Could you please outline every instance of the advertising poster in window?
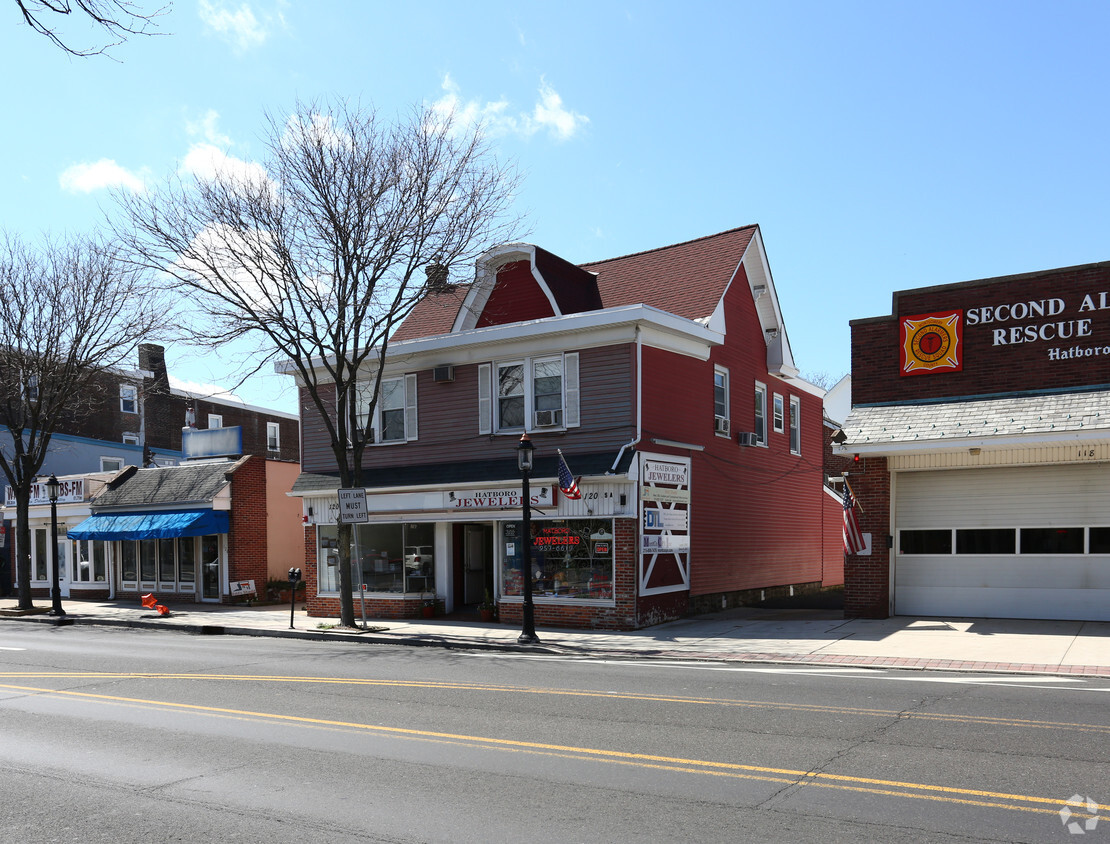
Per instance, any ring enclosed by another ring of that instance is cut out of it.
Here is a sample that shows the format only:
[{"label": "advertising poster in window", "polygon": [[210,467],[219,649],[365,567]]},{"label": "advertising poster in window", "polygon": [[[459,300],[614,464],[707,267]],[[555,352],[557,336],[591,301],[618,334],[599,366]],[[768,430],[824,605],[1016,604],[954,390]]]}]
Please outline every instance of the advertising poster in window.
[{"label": "advertising poster in window", "polygon": [[691,464],[689,458],[643,453],[640,457],[640,504],[641,510],[639,572],[639,591],[641,595],[659,594],[689,589]]},{"label": "advertising poster in window", "polygon": [[[613,566],[613,521],[608,519],[564,519],[531,522],[531,551],[533,594],[536,598],[602,600],[612,600]],[[506,522],[502,528],[503,554],[502,577],[502,594],[508,596],[523,595],[523,522]]]}]

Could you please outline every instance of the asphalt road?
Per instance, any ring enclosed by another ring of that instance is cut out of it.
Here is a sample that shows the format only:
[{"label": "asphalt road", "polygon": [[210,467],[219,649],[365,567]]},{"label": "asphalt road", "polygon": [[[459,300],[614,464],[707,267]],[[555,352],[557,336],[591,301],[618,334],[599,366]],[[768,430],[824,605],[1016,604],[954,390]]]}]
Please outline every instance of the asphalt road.
[{"label": "asphalt road", "polygon": [[[1110,839],[1110,680],[548,657],[259,638],[191,636],[175,633],[0,623],[0,840],[16,842],[122,842],[701,841],[1082,841]],[[1074,794],[1095,801],[1098,811],[1073,805],[1065,827],[1059,812]]]}]

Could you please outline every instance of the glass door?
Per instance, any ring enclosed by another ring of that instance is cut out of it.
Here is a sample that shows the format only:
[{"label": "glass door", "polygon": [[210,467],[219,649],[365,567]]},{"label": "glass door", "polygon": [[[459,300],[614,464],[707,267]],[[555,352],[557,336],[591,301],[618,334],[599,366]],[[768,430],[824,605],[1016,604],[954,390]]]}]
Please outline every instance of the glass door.
[{"label": "glass door", "polygon": [[219,601],[221,593],[220,538],[217,534],[200,537],[201,557],[201,599],[207,601]]}]

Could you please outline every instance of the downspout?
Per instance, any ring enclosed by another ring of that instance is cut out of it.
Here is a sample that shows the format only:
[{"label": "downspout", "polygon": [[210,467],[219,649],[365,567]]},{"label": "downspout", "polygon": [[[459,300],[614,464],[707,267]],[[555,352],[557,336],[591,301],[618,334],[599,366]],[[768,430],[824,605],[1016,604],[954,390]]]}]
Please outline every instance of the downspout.
[{"label": "downspout", "polygon": [[642,357],[641,328],[638,324],[635,331],[636,363],[636,433],[632,440],[621,446],[613,465],[607,474],[615,474],[618,466],[626,449],[636,446],[642,437]]}]

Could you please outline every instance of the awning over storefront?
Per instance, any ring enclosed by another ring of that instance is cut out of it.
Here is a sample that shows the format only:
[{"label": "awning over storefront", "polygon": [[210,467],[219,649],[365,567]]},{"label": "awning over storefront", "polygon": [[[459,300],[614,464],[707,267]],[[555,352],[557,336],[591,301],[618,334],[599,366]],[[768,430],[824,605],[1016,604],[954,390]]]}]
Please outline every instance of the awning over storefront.
[{"label": "awning over storefront", "polygon": [[66,531],[68,538],[82,540],[133,540],[156,539],[197,536],[225,533],[229,531],[229,515],[228,511],[204,510],[189,511],[115,514],[100,514],[92,516]]}]

